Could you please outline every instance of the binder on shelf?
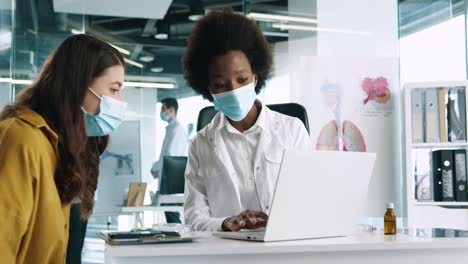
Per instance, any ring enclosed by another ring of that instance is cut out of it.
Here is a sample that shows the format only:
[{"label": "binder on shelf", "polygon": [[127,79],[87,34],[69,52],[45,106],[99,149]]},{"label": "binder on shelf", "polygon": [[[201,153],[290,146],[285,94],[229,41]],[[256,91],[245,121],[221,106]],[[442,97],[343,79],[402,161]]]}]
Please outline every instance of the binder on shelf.
[{"label": "binder on shelf", "polygon": [[426,149],[418,149],[413,151],[414,157],[413,161],[414,166],[415,186],[415,196],[416,200],[421,201],[430,201],[432,198],[432,189],[431,184],[432,186],[431,173],[431,151]]},{"label": "binder on shelf", "polygon": [[439,120],[438,93],[437,88],[431,88],[425,90],[425,99],[424,110],[425,116],[426,138],[425,142],[440,142],[439,131]]},{"label": "binder on shelf", "polygon": [[466,150],[462,149],[454,150],[455,177],[455,200],[460,202],[464,202],[468,201],[468,191],[467,178],[466,155]]},{"label": "binder on shelf", "polygon": [[446,90],[443,88],[439,88],[438,91],[438,100],[439,126],[440,142],[444,143],[448,142],[447,123],[446,99]]},{"label": "binder on shelf", "polygon": [[462,133],[461,140],[466,141],[466,99],[465,88],[461,88],[457,90],[458,106],[460,117],[460,124],[462,129]]},{"label": "binder on shelf", "polygon": [[455,201],[454,190],[453,154],[453,150],[439,150],[432,152],[433,178],[433,193],[434,201]]},{"label": "binder on shelf", "polygon": [[424,143],[424,134],[423,115],[424,93],[424,89],[411,89],[411,108],[412,130],[412,139],[413,143]]},{"label": "binder on shelf", "polygon": [[467,123],[461,120],[461,112],[464,112],[464,109],[461,109],[459,104],[460,104],[459,100],[461,99],[458,95],[458,89],[450,89],[448,96],[447,114],[448,118],[448,134],[450,142],[455,142],[466,141],[466,135],[465,137],[466,131],[465,133],[466,128],[464,124]]}]

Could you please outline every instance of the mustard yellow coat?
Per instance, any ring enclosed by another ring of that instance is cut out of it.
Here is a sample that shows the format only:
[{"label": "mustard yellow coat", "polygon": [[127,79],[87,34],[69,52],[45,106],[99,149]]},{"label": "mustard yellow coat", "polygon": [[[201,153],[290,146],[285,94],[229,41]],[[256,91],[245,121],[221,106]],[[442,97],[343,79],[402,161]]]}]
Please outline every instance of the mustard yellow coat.
[{"label": "mustard yellow coat", "polygon": [[64,263],[68,238],[69,206],[62,206],[54,180],[58,157],[58,136],[48,126],[42,117],[29,109],[24,109],[19,112],[17,116],[0,122],[0,263]]}]

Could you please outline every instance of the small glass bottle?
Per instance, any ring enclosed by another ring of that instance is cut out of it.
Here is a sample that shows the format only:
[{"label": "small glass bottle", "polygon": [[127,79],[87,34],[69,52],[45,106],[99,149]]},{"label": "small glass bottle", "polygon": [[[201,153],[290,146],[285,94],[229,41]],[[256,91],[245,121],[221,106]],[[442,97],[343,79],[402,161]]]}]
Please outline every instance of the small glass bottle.
[{"label": "small glass bottle", "polygon": [[394,210],[394,204],[392,203],[387,203],[387,209],[384,216],[384,234],[387,235],[391,235],[396,234],[397,230],[396,223],[396,214]]}]

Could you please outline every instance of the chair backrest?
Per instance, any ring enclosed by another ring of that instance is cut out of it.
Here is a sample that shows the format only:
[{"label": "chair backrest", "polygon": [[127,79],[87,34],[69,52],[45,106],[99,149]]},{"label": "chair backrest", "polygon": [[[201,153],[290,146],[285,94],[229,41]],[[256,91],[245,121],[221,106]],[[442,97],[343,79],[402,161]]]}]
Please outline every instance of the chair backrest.
[{"label": "chair backrest", "polygon": [[185,180],[184,176],[187,163],[187,157],[183,156],[164,156],[163,160],[161,178],[161,185],[159,189],[160,194],[184,194],[184,186]]},{"label": "chair backrest", "polygon": [[[303,123],[308,133],[309,133],[309,126],[307,112],[305,108],[301,105],[296,103],[285,103],[283,104],[275,104],[267,105],[267,107],[274,111],[290,116],[299,118]],[[213,119],[217,112],[213,106],[209,106],[202,109],[199,114],[197,125],[197,131],[201,130],[204,127]]]}]

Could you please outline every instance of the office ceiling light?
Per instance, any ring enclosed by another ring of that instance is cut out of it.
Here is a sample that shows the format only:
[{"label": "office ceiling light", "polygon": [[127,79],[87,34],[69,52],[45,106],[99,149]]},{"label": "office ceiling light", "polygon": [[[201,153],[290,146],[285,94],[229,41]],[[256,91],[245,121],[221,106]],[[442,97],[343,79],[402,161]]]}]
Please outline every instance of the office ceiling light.
[{"label": "office ceiling light", "polygon": [[3,51],[11,48],[12,39],[12,35],[10,31],[0,31],[0,51]]},{"label": "office ceiling light", "polygon": [[[46,2],[52,4],[54,12],[61,13],[96,16],[113,17],[138,18],[149,19],[164,19],[173,1],[171,0],[140,0],[136,1],[120,0],[103,0],[99,1],[93,0],[79,0],[75,1],[67,0],[55,0],[51,1]],[[12,2],[10,1],[0,1],[1,5],[5,2]]]},{"label": "office ceiling light", "polygon": [[33,83],[33,81],[31,80],[23,80],[13,79],[12,82],[14,84],[18,84],[29,85]]},{"label": "office ceiling light", "polygon": [[11,79],[13,78],[0,78],[0,83],[6,83],[19,84],[28,85],[33,83],[33,81],[31,80]]},{"label": "office ceiling light", "polygon": [[[129,51],[125,49],[115,45],[108,42],[107,42],[108,44],[116,49],[121,53],[126,55],[130,55],[131,54],[130,51]],[[71,33],[76,35],[77,34],[86,34],[84,33],[86,32],[75,29],[71,29]]]},{"label": "office ceiling light", "polygon": [[10,83],[14,80],[12,78],[0,78],[0,83]]},{"label": "office ceiling light", "polygon": [[153,82],[155,83],[143,82],[124,82],[124,87],[132,87],[151,88],[159,88],[172,89],[176,87],[177,86],[173,83],[161,83]]},{"label": "office ceiling light", "polygon": [[79,34],[83,34],[86,32],[79,30],[75,29],[71,29],[71,33],[75,35]]},{"label": "office ceiling light", "polygon": [[127,50],[118,46],[112,44],[108,42],[108,44],[116,49],[123,54],[128,55],[130,55],[130,51]]},{"label": "office ceiling light", "polygon": [[298,25],[278,24],[273,24],[272,26],[273,28],[277,28],[283,30],[299,30],[308,31],[325,32],[342,33],[349,34],[366,35],[370,35],[370,32],[357,31],[344,29],[325,28],[319,27],[304,26]]},{"label": "office ceiling light", "polygon": [[157,33],[155,36],[156,39],[163,40],[167,40],[168,38],[168,34],[166,33]]},{"label": "office ceiling light", "polygon": [[203,19],[203,15],[201,14],[193,14],[188,16],[189,20],[193,21],[197,21],[201,19],[202,17]]},{"label": "office ceiling light", "polygon": [[152,62],[154,60],[154,56],[152,55],[142,55],[144,56],[140,56],[139,60],[143,62]]},{"label": "office ceiling light", "polygon": [[135,61],[125,58],[124,57],[124,61],[127,63],[137,67],[142,68],[144,67],[144,65]]},{"label": "office ceiling light", "polygon": [[150,70],[151,72],[158,73],[162,72],[164,69],[163,67],[152,67]]},{"label": "office ceiling light", "polygon": [[251,12],[253,13],[248,14],[247,17],[263,21],[288,21],[292,22],[309,23],[317,23],[317,19],[315,19],[303,17],[292,16],[278,15],[271,14],[257,13]]}]

